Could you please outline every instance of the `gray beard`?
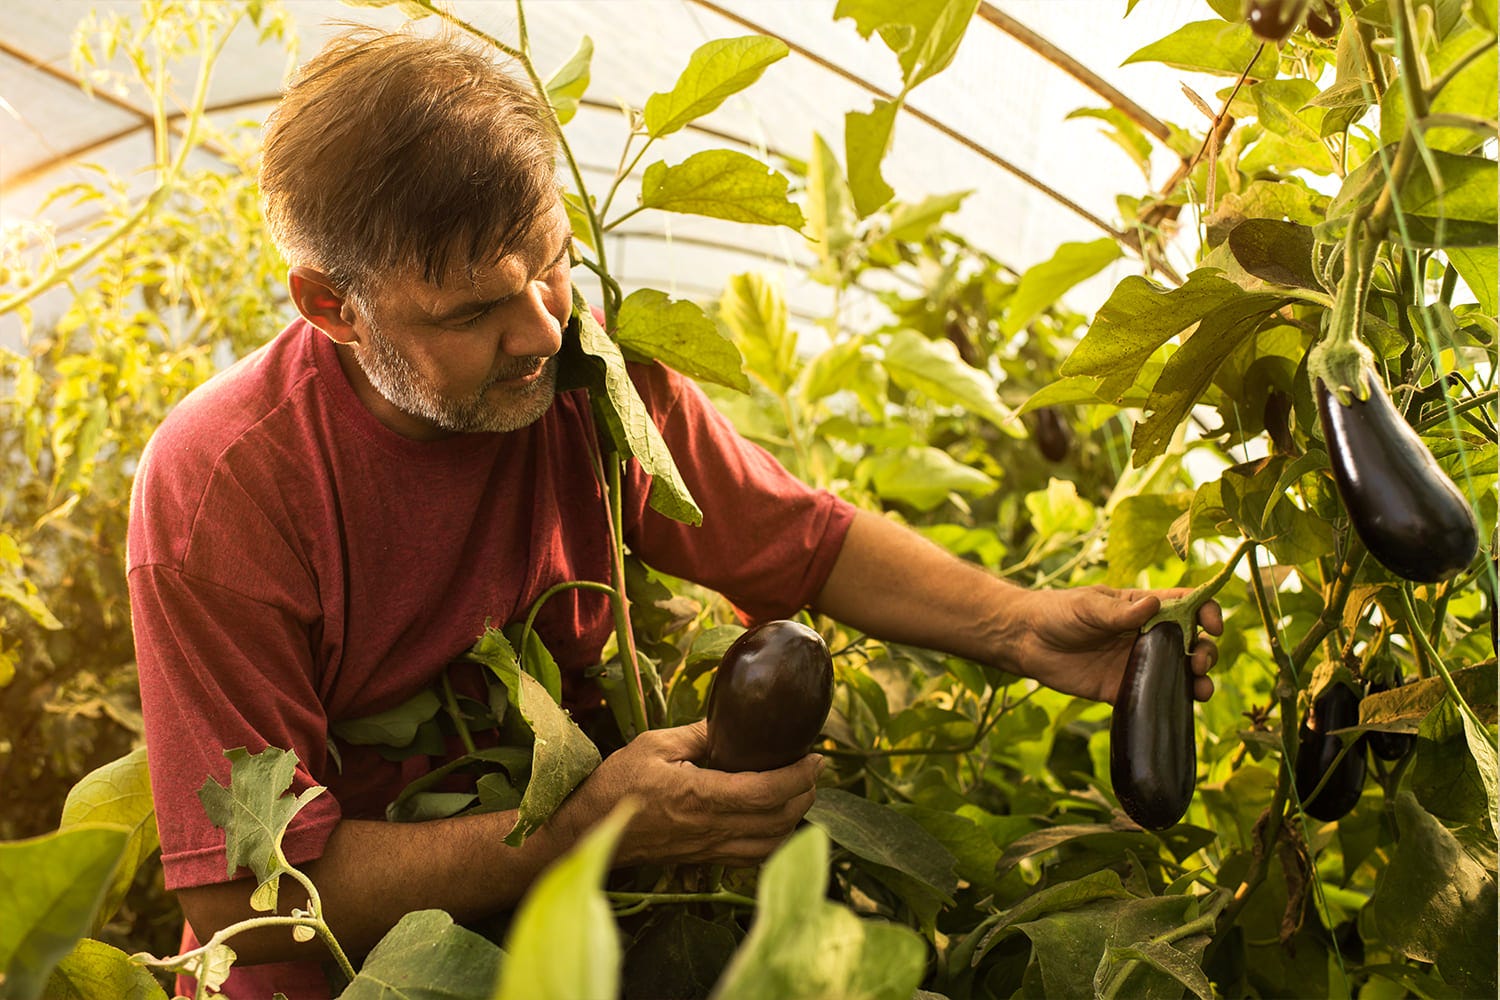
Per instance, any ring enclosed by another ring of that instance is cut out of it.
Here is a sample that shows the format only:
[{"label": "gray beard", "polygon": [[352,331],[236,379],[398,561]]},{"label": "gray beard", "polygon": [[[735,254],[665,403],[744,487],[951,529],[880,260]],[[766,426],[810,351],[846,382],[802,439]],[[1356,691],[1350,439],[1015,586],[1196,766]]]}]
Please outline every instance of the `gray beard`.
[{"label": "gray beard", "polygon": [[506,433],[528,426],[541,417],[550,406],[555,396],[557,357],[546,359],[540,377],[533,383],[506,393],[508,399],[500,403],[485,397],[497,382],[525,373],[530,367],[519,371],[497,373],[467,398],[453,399],[442,395],[425,379],[373,322],[367,322],[370,334],[365,345],[354,349],[354,357],[368,380],[380,395],[402,412],[425,420],[446,431],[457,433]]}]

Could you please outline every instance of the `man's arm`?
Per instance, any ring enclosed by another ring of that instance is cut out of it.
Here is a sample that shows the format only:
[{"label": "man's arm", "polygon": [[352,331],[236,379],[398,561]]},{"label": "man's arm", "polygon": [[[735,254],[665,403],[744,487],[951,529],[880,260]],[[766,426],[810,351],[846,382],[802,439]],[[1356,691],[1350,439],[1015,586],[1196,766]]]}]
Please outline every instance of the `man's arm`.
[{"label": "man's arm", "polygon": [[[605,760],[553,817],[516,849],[502,843],[517,815],[510,811],[407,824],[343,819],[333,831],[321,857],[303,868],[318,889],[327,920],[341,946],[352,956],[365,955],[407,911],[441,908],[461,923],[516,904],[537,875],[622,800],[633,799],[639,807],[618,848],[614,864],[677,863],[752,865],[765,858],[791,832],[811,804],[821,758],[814,754],[775,772],[732,774],[698,768],[692,763],[706,752],[706,728],[699,724],[645,733]],[[244,880],[180,890],[177,894],[189,923],[202,942],[221,927],[258,915],[248,906],[253,884]],[[295,943],[286,928],[272,928],[235,935],[231,944],[243,964],[327,959],[321,942]],[[279,912],[308,905],[299,885],[282,877]]]},{"label": "man's arm", "polygon": [[[876,638],[944,651],[1038,680],[1056,689],[1096,700],[1114,701],[1136,631],[1159,609],[1161,599],[1187,593],[1183,590],[1144,592],[1095,587],[1039,591],[1025,590],[957,557],[913,531],[873,512],[858,512],[832,570],[814,605],[817,610]],[[1218,654],[1213,641],[1199,638],[1192,659],[1197,698],[1207,699],[1213,687],[1205,675]],[[1222,615],[1212,601],[1200,611],[1200,625],[1213,636],[1222,633]]]}]

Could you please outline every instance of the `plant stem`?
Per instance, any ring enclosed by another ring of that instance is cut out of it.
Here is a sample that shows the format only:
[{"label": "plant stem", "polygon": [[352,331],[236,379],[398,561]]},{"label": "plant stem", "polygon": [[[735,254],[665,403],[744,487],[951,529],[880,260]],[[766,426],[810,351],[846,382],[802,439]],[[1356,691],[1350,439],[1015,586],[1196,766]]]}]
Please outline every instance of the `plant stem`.
[{"label": "plant stem", "polygon": [[1487,732],[1488,728],[1482,721],[1460,692],[1445,664],[1420,624],[1410,593],[1410,584],[1400,587],[1404,614],[1407,619],[1410,634],[1442,678],[1447,692],[1461,712],[1465,714],[1478,728],[1480,732]]},{"label": "plant stem", "polygon": [[[1170,944],[1179,940],[1199,934],[1211,933],[1214,929],[1220,911],[1224,910],[1228,901],[1228,895],[1218,894],[1204,911],[1195,919],[1151,939],[1151,943]],[[1104,989],[1097,994],[1098,1000],[1113,1000],[1120,995],[1125,982],[1133,971],[1143,963],[1137,959],[1129,959],[1123,963],[1110,978]]]},{"label": "plant stem", "polygon": [[1366,554],[1364,546],[1351,531],[1346,536],[1345,556],[1338,569],[1328,598],[1317,619],[1291,654],[1290,661],[1293,668],[1294,677],[1299,676],[1306,662],[1317,649],[1327,635],[1341,624],[1344,607],[1351,592],[1354,580]]},{"label": "plant stem", "polygon": [[453,722],[458,735],[467,753],[472,754],[477,750],[471,734],[459,708],[449,675],[445,669],[440,678],[445,708]]},{"label": "plant stem", "polygon": [[610,891],[605,894],[611,904],[642,904],[651,905],[664,904],[725,903],[733,905],[755,907],[755,900],[740,894],[724,890],[714,892],[686,893],[618,892]]},{"label": "plant stem", "polygon": [[1161,622],[1175,621],[1182,625],[1185,646],[1190,650],[1192,639],[1192,627],[1199,609],[1213,597],[1230,579],[1241,558],[1257,544],[1247,538],[1238,545],[1227,562],[1215,575],[1183,597],[1163,601],[1159,611],[1140,628],[1143,633]]},{"label": "plant stem", "polygon": [[632,724],[636,731],[630,738],[645,732],[650,728],[648,720],[645,697],[629,614],[629,604],[625,581],[621,469],[622,461],[617,457],[608,463],[609,501],[613,539],[612,552],[612,581],[614,585],[613,605],[617,643],[629,694]]}]

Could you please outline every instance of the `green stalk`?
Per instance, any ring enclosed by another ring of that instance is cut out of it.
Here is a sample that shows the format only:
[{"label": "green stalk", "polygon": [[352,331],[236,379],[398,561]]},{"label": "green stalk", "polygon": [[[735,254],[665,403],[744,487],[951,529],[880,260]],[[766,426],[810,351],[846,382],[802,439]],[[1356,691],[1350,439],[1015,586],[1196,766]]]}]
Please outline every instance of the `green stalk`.
[{"label": "green stalk", "polygon": [[725,903],[733,905],[753,907],[757,904],[755,900],[740,894],[724,890],[714,892],[684,893],[620,892],[610,891],[605,893],[606,897],[612,904],[635,905],[681,904],[698,903]]},{"label": "green stalk", "polygon": [[649,729],[645,697],[629,615],[629,600],[626,592],[623,550],[623,514],[621,476],[621,462],[617,458],[609,467],[609,499],[613,539],[612,554],[612,575],[615,592],[613,603],[617,641],[629,693],[632,724],[636,731],[630,738]]},{"label": "green stalk", "polygon": [[1141,627],[1142,634],[1162,622],[1174,622],[1181,626],[1185,651],[1190,652],[1199,609],[1206,603],[1228,582],[1239,562],[1255,545],[1254,541],[1246,540],[1240,543],[1224,566],[1211,578],[1182,597],[1163,601],[1158,612]]},{"label": "green stalk", "polygon": [[1411,596],[1411,588],[1408,583],[1400,588],[1403,605],[1403,611],[1409,626],[1409,632],[1429,661],[1436,669],[1443,681],[1448,694],[1462,713],[1482,732],[1487,732],[1488,728],[1482,721],[1460,692],[1445,664],[1420,624]]}]

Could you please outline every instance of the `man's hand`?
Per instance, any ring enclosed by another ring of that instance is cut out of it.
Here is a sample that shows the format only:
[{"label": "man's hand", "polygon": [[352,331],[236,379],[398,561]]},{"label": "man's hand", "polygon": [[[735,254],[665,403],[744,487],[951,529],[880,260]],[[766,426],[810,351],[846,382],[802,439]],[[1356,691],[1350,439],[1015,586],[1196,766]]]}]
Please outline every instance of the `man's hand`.
[{"label": "man's hand", "polygon": [[706,723],[701,723],[643,733],[607,758],[571,797],[555,818],[571,830],[574,840],[623,798],[632,797],[642,804],[623,836],[615,861],[619,865],[646,863],[714,863],[735,866],[754,866],[770,854],[790,833],[815,800],[814,787],[823,759],[814,753],[784,768],[766,772],[727,773],[698,767],[694,762],[707,755]]},{"label": "man's hand", "polygon": [[[997,651],[996,662],[1062,692],[1112,703],[1115,699],[1139,628],[1159,610],[1163,600],[1187,595],[1188,589],[1148,591],[1094,587],[1027,592],[1018,601],[1017,647]],[[1194,676],[1194,697],[1206,701],[1213,693],[1213,682],[1206,675],[1217,659],[1218,647],[1210,638],[1199,637],[1193,647],[1190,666]],[[1217,603],[1210,600],[1199,609],[1198,625],[1212,636],[1223,634],[1223,615]]]}]

